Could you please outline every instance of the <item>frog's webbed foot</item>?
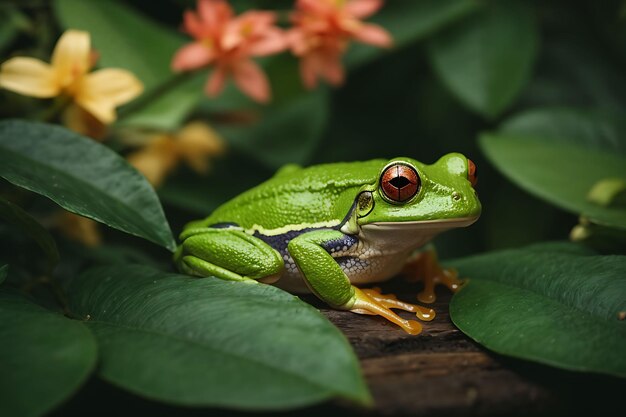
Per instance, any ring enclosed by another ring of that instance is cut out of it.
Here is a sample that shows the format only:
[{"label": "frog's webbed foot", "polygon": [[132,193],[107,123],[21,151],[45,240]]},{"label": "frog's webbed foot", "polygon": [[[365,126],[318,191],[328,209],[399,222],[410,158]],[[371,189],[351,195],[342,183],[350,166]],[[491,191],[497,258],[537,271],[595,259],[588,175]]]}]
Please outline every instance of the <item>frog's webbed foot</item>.
[{"label": "frog's webbed foot", "polygon": [[443,268],[438,262],[436,253],[434,249],[430,249],[418,254],[407,263],[402,272],[409,280],[413,281],[422,280],[424,284],[424,289],[417,295],[417,299],[421,302],[426,303],[432,303],[436,300],[435,291],[435,286],[439,284],[444,285],[452,292],[456,292],[462,285],[464,281],[459,279],[457,270],[452,268]]},{"label": "frog's webbed foot", "polygon": [[406,320],[394,313],[391,309],[399,309],[415,313],[418,318],[425,321],[429,321],[433,319],[435,315],[434,310],[416,305],[403,302],[397,299],[395,295],[391,294],[383,295],[378,288],[370,289],[360,289],[355,287],[355,300],[350,311],[360,314],[379,315],[397,325],[410,334],[415,335],[420,333],[422,329],[421,324],[414,320]]}]

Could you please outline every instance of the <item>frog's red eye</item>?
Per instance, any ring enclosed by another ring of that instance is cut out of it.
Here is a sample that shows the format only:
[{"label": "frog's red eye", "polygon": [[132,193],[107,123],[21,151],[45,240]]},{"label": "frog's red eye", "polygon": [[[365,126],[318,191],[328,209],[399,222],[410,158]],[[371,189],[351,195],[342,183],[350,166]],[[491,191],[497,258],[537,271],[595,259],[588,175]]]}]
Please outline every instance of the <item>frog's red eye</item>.
[{"label": "frog's red eye", "polygon": [[386,168],[381,177],[380,183],[382,191],[387,198],[396,202],[403,202],[408,200],[417,194],[420,186],[420,179],[415,169],[407,165],[401,164],[395,164]]},{"label": "frog's red eye", "polygon": [[478,177],[477,169],[475,164],[469,158],[468,161],[468,179],[473,187],[475,187],[477,183]]}]

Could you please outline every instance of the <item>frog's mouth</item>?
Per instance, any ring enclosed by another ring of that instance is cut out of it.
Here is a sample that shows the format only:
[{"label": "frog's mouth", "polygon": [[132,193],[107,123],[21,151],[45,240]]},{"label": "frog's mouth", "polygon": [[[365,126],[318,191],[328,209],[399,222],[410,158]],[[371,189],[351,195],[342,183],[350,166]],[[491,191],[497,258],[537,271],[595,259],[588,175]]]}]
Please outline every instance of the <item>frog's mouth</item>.
[{"label": "frog's mouth", "polygon": [[427,243],[438,234],[450,229],[469,226],[477,220],[479,216],[432,220],[397,222],[375,222],[368,224],[362,225],[359,235],[362,240],[374,242],[379,248],[396,252],[403,250],[409,250],[421,247]]},{"label": "frog's mouth", "polygon": [[472,224],[478,220],[479,216],[473,216],[469,217],[455,218],[415,221],[408,221],[404,222],[400,221],[394,222],[374,222],[360,226],[365,229],[376,229],[381,231],[385,230],[409,230],[413,231],[420,230],[426,230],[441,231],[454,228],[462,227],[466,227]]}]

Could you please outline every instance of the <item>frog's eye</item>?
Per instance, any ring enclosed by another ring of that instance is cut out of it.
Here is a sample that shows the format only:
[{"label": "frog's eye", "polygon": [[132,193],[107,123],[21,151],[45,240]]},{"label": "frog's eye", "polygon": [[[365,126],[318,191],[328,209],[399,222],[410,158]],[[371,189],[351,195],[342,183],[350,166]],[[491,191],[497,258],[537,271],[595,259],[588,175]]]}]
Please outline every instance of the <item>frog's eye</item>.
[{"label": "frog's eye", "polygon": [[395,164],[386,168],[381,177],[380,181],[382,190],[385,196],[389,199],[396,202],[403,202],[408,200],[417,194],[420,186],[420,179],[415,169],[407,165],[401,164]]},{"label": "frog's eye", "polygon": [[477,183],[478,175],[476,165],[469,158],[468,160],[468,179],[473,187],[475,187]]}]

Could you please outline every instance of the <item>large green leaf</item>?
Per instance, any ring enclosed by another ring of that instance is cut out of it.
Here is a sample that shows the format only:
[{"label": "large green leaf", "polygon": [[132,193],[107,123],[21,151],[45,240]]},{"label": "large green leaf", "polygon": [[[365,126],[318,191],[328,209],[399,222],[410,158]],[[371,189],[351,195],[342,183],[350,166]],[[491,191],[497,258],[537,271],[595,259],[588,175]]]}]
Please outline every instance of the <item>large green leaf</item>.
[{"label": "large green leaf", "polygon": [[16,226],[20,230],[34,240],[39,246],[48,259],[49,268],[54,268],[59,262],[59,255],[56,243],[48,231],[26,212],[16,205],[0,197],[0,218],[9,224]]},{"label": "large green leaf", "polygon": [[573,144],[612,153],[618,153],[626,155],[626,113],[619,111],[558,107],[544,107],[530,110],[511,117],[501,124],[498,131],[503,134],[520,136],[535,137],[539,138],[546,142],[553,143]]},{"label": "large green leaf", "polygon": [[574,145],[569,145],[559,141],[550,141],[542,138],[495,133],[480,136],[480,144],[486,155],[495,166],[515,183],[529,192],[566,210],[576,214],[582,214],[598,224],[626,229],[626,212],[623,208],[598,205],[588,200],[588,193],[598,181],[608,178],[626,178],[626,158],[616,153],[609,153]]},{"label": "large green leaf", "polygon": [[[380,25],[390,32],[394,40],[394,48],[400,48],[425,37],[448,25],[478,8],[481,3],[471,0],[421,0],[417,1],[388,1],[379,12],[366,21]],[[349,68],[357,67],[385,54],[386,50],[356,43],[350,49],[344,59]]]},{"label": "large green leaf", "polygon": [[61,403],[77,390],[90,374],[95,365],[97,354],[96,343],[90,331],[80,322],[66,318],[36,305],[19,294],[0,289],[0,369],[0,415],[15,417],[39,416]]},{"label": "large green leaf", "polygon": [[430,59],[438,75],[454,94],[470,108],[488,117],[497,116],[512,103],[528,79],[536,56],[538,35],[532,5],[522,0],[489,1],[486,6],[457,25],[433,38],[428,49]]},{"label": "large green leaf", "polygon": [[117,266],[90,270],[71,284],[69,290],[71,310],[80,317],[89,319],[87,323],[98,338],[101,356],[100,373],[103,378],[136,393],[152,398],[183,405],[223,406],[250,409],[278,409],[305,405],[337,395],[368,403],[369,395],[360,374],[358,363],[342,333],[313,308],[285,292],[265,284],[225,281],[215,278],[201,279],[166,273],[140,266]]},{"label": "large green leaf", "polygon": [[463,276],[470,277],[469,281],[452,299],[450,310],[452,320],[463,332],[488,348],[500,353],[573,370],[597,372],[626,377],[626,356],[623,351],[626,344],[626,322],[618,317],[626,311],[626,256],[597,256],[572,244],[542,244],[523,249],[489,253],[459,260],[453,263]]},{"label": "large green leaf", "polygon": [[0,121],[0,175],[14,184],[46,196],[67,210],[93,219],[125,232],[147,239],[171,250],[175,250],[175,243],[156,194],[147,181],[121,157],[103,145],[58,126],[18,120]]}]

